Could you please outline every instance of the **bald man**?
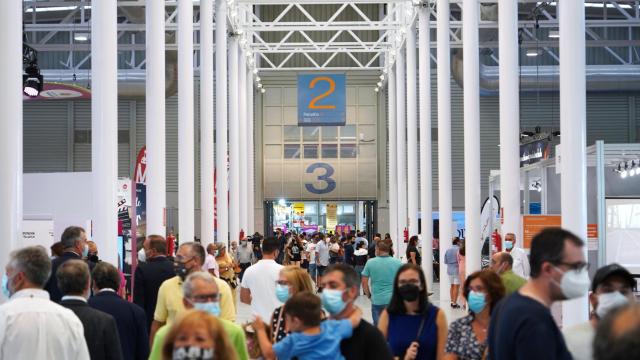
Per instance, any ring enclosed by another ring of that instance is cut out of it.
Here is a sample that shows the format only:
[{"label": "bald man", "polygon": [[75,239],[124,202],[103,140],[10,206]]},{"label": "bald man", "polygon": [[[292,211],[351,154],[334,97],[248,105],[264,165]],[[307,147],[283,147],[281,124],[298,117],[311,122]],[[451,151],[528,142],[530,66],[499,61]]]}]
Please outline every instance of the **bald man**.
[{"label": "bald man", "polygon": [[513,258],[508,252],[500,252],[493,255],[491,261],[491,269],[499,275],[506,290],[506,294],[509,295],[516,291],[526,283],[526,280],[514,273],[512,269],[513,263]]}]

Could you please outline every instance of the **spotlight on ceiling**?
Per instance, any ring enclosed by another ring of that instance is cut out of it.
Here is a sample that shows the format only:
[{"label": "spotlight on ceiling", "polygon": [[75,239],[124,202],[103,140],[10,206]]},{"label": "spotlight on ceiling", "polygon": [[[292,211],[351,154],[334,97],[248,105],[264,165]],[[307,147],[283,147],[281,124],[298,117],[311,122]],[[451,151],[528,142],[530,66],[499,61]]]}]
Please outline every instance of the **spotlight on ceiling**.
[{"label": "spotlight on ceiling", "polygon": [[626,163],[625,162],[624,168],[620,173],[620,177],[624,179],[625,178],[628,176],[628,167]]},{"label": "spotlight on ceiling", "polygon": [[527,49],[526,54],[527,57],[537,57],[539,54],[538,50],[536,49]]},{"label": "spotlight on ceiling", "polygon": [[74,40],[78,42],[85,42],[89,40],[90,36],[90,34],[85,32],[76,32],[78,33],[74,33]]},{"label": "spotlight on ceiling", "polygon": [[266,91],[263,87],[261,90],[262,95],[263,94],[267,92]]},{"label": "spotlight on ceiling", "polygon": [[37,65],[38,64],[32,63],[25,70],[25,74],[23,74],[23,90],[26,95],[30,97],[37,97],[43,89],[43,77],[40,73],[40,70]]},{"label": "spotlight on ceiling", "polygon": [[559,31],[557,30],[550,30],[549,33],[548,37],[550,38],[557,39],[560,37]]}]

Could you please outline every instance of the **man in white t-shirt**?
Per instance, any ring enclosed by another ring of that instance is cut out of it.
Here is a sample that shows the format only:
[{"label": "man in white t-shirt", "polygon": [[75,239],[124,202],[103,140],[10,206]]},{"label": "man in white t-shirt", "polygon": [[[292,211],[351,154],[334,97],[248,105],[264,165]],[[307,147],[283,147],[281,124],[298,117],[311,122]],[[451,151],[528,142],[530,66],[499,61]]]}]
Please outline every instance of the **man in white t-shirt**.
[{"label": "man in white t-shirt", "polygon": [[308,270],[311,277],[313,281],[316,281],[317,270],[316,261],[316,244],[319,238],[315,237],[308,242],[306,246],[305,251],[308,255],[309,262],[309,266]]},{"label": "man in white t-shirt", "polygon": [[530,275],[530,264],[526,252],[521,248],[516,246],[516,239],[515,234],[511,233],[507,233],[505,236],[505,247],[507,252],[511,255],[513,259],[513,263],[512,270],[515,274],[525,279],[528,279]]},{"label": "man in white t-shirt", "polygon": [[275,290],[280,271],[284,267],[275,261],[278,255],[279,240],[273,237],[263,239],[262,250],[263,258],[245,271],[241,285],[240,298],[241,302],[250,305],[254,314],[259,316],[265,321],[270,321],[273,311],[282,304],[277,298]]},{"label": "man in white t-shirt", "polygon": [[219,266],[215,258],[217,250],[215,248],[214,244],[210,244],[206,246],[207,254],[203,266],[203,270],[207,271],[218,278],[220,277],[219,272]]}]

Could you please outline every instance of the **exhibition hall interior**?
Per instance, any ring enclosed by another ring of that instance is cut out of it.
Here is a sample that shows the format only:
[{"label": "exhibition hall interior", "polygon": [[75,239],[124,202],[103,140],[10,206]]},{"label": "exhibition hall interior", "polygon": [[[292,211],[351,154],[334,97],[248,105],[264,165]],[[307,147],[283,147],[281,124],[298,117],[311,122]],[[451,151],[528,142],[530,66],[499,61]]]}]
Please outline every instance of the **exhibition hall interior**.
[{"label": "exhibition hall interior", "polygon": [[597,360],[640,359],[640,0],[3,0],[0,6],[0,110],[0,236],[1,242],[0,359],[151,359],[493,360],[556,359]]}]

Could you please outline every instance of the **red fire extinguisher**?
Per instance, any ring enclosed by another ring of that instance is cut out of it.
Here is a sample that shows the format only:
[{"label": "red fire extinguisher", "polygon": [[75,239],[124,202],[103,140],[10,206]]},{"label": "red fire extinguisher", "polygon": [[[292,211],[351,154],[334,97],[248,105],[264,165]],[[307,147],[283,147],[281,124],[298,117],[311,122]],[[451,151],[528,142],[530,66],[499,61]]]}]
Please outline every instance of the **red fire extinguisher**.
[{"label": "red fire extinguisher", "polygon": [[409,239],[409,233],[408,228],[405,227],[404,230],[403,235],[404,233],[404,243],[408,243]]}]

